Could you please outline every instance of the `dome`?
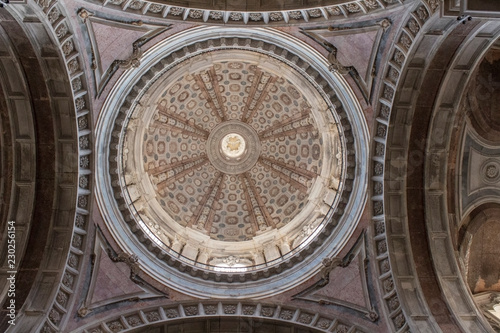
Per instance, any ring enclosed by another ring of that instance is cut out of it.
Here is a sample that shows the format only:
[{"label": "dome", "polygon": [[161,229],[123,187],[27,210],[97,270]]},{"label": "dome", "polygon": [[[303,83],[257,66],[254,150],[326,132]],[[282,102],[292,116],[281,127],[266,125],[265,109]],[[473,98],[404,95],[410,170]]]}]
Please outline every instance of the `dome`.
[{"label": "dome", "polygon": [[354,138],[347,113],[332,86],[308,63],[278,46],[256,39],[237,37],[229,39],[214,36],[210,39],[173,51],[164,51],[162,58],[152,59],[142,70],[131,72],[131,77],[114,102],[118,115],[107,124],[111,140],[109,163],[114,205],[118,210],[131,238],[123,242],[142,243],[142,249],[152,261],[159,275],[165,270],[177,269],[179,278],[189,272],[195,284],[208,280],[232,283],[237,273],[239,282],[264,279],[285,270],[292,274],[301,265],[314,265],[319,270],[321,248],[339,251],[357,220],[345,221],[344,212],[348,208],[354,181],[355,159]]},{"label": "dome", "polygon": [[342,167],[340,140],[334,117],[317,91],[310,85],[300,84],[300,77],[293,69],[278,60],[268,58],[251,51],[232,51],[216,50],[193,57],[162,75],[145,93],[140,103],[143,107],[135,108],[124,131],[126,136],[122,148],[124,189],[128,192],[138,216],[157,236],[165,246],[179,250],[173,242],[184,244],[182,254],[193,261],[202,256],[202,263],[218,265],[228,262],[229,257],[238,258],[238,262],[253,265],[276,259],[279,253],[277,248],[264,250],[268,241],[277,244],[283,256],[303,243],[308,233],[304,229],[314,231],[317,225],[308,225],[311,221],[322,220],[318,209],[327,193],[330,198],[327,204],[332,205],[338,192]]}]

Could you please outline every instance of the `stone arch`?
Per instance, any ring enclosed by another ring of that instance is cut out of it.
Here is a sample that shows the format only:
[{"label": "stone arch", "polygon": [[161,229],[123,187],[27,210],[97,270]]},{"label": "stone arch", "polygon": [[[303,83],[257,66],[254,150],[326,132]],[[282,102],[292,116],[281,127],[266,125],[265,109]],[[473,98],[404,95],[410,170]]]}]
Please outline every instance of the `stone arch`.
[{"label": "stone arch", "polygon": [[492,142],[499,142],[500,134],[500,120],[498,117],[499,93],[497,87],[500,80],[497,73],[499,72],[500,62],[498,59],[499,52],[498,45],[485,55],[484,59],[474,71],[471,77],[467,93],[466,104],[466,109],[472,124],[477,133],[486,139]]},{"label": "stone arch", "polygon": [[271,1],[265,5],[244,2],[227,4],[223,1],[216,4],[202,1],[196,3],[196,8],[178,3],[159,3],[155,1],[136,1],[129,3],[124,0],[118,0],[111,2],[104,2],[103,5],[109,8],[135,14],[141,14],[155,19],[165,17],[170,20],[187,21],[201,24],[224,25],[242,25],[255,26],[292,24],[333,20],[366,16],[375,13],[394,8],[403,4],[395,1],[382,3],[372,0],[364,1],[354,0],[324,0],[319,2],[308,4],[292,1],[285,4],[281,1]]},{"label": "stone arch", "polygon": [[[382,69],[384,77],[383,82],[378,89],[378,99],[374,104],[376,117],[372,141],[371,154],[372,166],[370,171],[372,196],[371,201],[373,232],[373,245],[376,250],[380,287],[386,301],[382,309],[392,325],[394,331],[403,332],[416,326],[404,309],[411,305],[414,312],[421,314],[419,321],[426,327],[427,331],[439,330],[430,316],[424,316],[426,306],[421,301],[420,290],[416,289],[408,277],[412,260],[403,253],[406,249],[404,230],[399,219],[402,217],[394,218],[393,213],[401,214],[404,206],[402,199],[402,186],[392,179],[400,181],[404,178],[402,161],[406,142],[399,137],[393,140],[395,127],[399,135],[403,134],[406,121],[402,119],[396,119],[403,123],[396,128],[394,112],[396,102],[402,90],[401,86],[405,80],[405,71],[410,54],[417,48],[422,32],[428,30],[429,25],[436,21],[439,5],[435,0],[414,1],[411,11],[401,22],[401,29],[389,54],[386,66]],[[389,303],[390,299],[396,299],[400,305],[395,308]],[[399,279],[400,269],[404,269],[405,281]],[[394,142],[398,149],[391,149]],[[402,283],[406,290],[401,289]],[[398,254],[393,250],[398,249]],[[398,261],[403,264],[398,266]]]},{"label": "stone arch", "polygon": [[[481,44],[481,50],[497,38],[497,26],[487,26],[478,39],[474,40],[479,29],[458,27],[451,21],[441,20],[432,15],[438,9],[435,1],[416,2],[412,14],[402,22],[404,26],[391,53],[391,60],[385,68],[386,78],[380,89],[375,136],[373,142],[373,194],[372,200],[374,231],[374,242],[378,250],[381,282],[381,289],[390,295],[395,287],[403,308],[410,309],[412,315],[418,314],[418,318],[408,319],[410,314],[393,311],[389,314],[397,330],[436,331],[448,329],[459,330],[456,323],[466,332],[470,327],[488,327],[483,318],[474,305],[458,275],[455,279],[460,296],[453,293],[447,285],[444,294],[436,277],[441,275],[439,264],[434,265],[429,258],[440,256],[435,244],[428,244],[426,229],[433,227],[426,224],[426,211],[436,211],[435,207],[425,205],[442,203],[428,198],[424,201],[427,175],[435,177],[436,167],[446,176],[446,162],[439,164],[436,156],[430,156],[427,145],[442,141],[450,133],[436,132],[432,142],[427,136],[426,128],[437,113],[432,112],[446,91],[447,111],[440,116],[448,115],[455,100],[450,96],[459,96],[467,77],[441,66],[453,61],[460,70],[474,65],[479,53],[470,52]],[[456,301],[468,311],[474,312],[476,317],[459,319],[451,315],[448,306],[455,312]],[[468,45],[456,53],[458,44],[444,46],[449,35]],[[446,264],[456,267],[456,258],[451,255],[445,259]],[[426,34],[433,29],[439,29],[443,34]],[[441,121],[446,128],[446,119],[436,117],[435,123]],[[453,253],[446,239],[445,248],[448,253]],[[456,73],[460,78],[451,76]],[[419,109],[418,116],[414,112]]]},{"label": "stone arch", "polygon": [[[37,9],[25,4],[22,11],[6,9],[2,10],[0,19],[2,59],[1,74],[2,97],[5,108],[2,108],[2,127],[11,133],[1,138],[7,162],[2,168],[3,193],[10,197],[10,202],[1,206],[2,224],[2,249],[8,251],[6,246],[8,221],[14,221],[16,245],[16,263],[14,268],[9,266],[3,267],[2,276],[16,275],[16,326],[12,326],[7,322],[10,318],[6,316],[4,303],[11,301],[6,294],[2,295],[2,318],[0,324],[0,330],[34,331],[42,322],[47,314],[47,309],[57,293],[64,269],[67,264],[70,248],[76,246],[73,227],[78,194],[88,190],[82,190],[79,163],[79,157],[84,143],[89,149],[89,144],[77,131],[77,120],[73,93],[81,88],[81,82],[71,82],[59,48],[59,40],[52,34],[45,23],[37,21],[27,25],[19,24],[23,17],[36,14]],[[29,320],[23,320],[27,313],[31,313]]]},{"label": "stone arch", "polygon": [[237,318],[220,317],[216,318],[202,318],[195,320],[182,321],[182,320],[156,325],[151,325],[132,331],[135,333],[144,333],[151,332],[156,329],[158,333],[163,332],[180,332],[185,331],[189,328],[189,332],[210,333],[220,332],[220,330],[227,329],[235,330],[237,329],[244,330],[248,332],[259,333],[277,332],[296,333],[316,333],[321,331],[311,328],[305,328],[298,325],[259,319],[249,318]]},{"label": "stone arch", "polygon": [[114,314],[108,317],[96,319],[92,322],[71,331],[73,333],[99,333],[111,331],[116,332],[145,332],[154,327],[163,327],[188,321],[194,323],[201,321],[209,321],[213,319],[220,319],[234,322],[274,324],[278,327],[299,328],[311,333],[322,332],[345,332],[349,331],[366,332],[364,328],[344,321],[340,318],[331,318],[318,313],[311,312],[306,309],[299,309],[285,305],[281,305],[261,303],[225,301],[221,302],[207,301],[200,303],[166,304],[154,307],[150,307],[139,310],[124,312],[119,315]]},{"label": "stone arch", "polygon": [[[415,49],[410,50],[414,55],[426,54],[429,60],[414,58],[413,62],[408,64],[402,63],[401,81],[394,97],[387,135],[386,160],[384,179],[386,187],[384,207],[387,234],[391,239],[388,246],[391,264],[401,300],[412,313],[420,313],[419,320],[410,320],[409,325],[417,331],[444,330],[488,330],[488,326],[475,305],[463,282],[453,250],[447,204],[446,181],[448,164],[455,156],[448,158],[447,151],[458,106],[455,96],[460,96],[468,80],[468,70],[477,64],[478,54],[470,51],[481,45],[483,52],[498,36],[498,27],[475,25],[457,26],[450,22],[440,37],[424,34],[434,26],[447,26],[435,18],[429,26],[416,29],[418,33],[414,41]],[[467,316],[455,315],[467,311]],[[400,142],[408,142],[403,147]],[[478,34],[482,28],[484,33]]]}]

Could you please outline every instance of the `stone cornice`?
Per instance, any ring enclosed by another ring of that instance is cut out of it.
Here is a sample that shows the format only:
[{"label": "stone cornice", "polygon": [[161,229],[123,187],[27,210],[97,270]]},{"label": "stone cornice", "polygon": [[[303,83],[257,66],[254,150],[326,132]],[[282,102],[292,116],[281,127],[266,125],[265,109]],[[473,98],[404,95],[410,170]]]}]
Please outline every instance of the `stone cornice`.
[{"label": "stone cornice", "polygon": [[393,7],[399,6],[408,1],[400,0],[370,0],[342,1],[334,5],[315,7],[308,7],[289,10],[265,11],[248,11],[213,9],[192,8],[165,4],[153,1],[131,0],[107,0],[99,1],[90,1],[109,8],[120,10],[135,14],[144,15],[154,18],[165,18],[171,20],[187,21],[195,23],[223,25],[231,24],[234,25],[247,25],[251,26],[274,25],[297,24],[312,22],[316,22],[338,20],[367,15],[380,12]]}]

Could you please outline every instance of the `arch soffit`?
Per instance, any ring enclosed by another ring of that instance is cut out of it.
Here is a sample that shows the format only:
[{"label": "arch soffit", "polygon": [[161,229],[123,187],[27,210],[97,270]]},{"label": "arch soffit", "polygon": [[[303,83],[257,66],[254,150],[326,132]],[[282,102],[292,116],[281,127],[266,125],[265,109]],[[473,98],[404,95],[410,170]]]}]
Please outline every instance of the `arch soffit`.
[{"label": "arch soffit", "polygon": [[[53,173],[53,197],[57,203],[51,214],[47,214],[47,218],[52,220],[46,228],[47,238],[36,236],[47,243],[47,249],[39,261],[41,265],[35,282],[45,286],[43,297],[37,294],[37,288],[32,289],[28,297],[32,309],[40,309],[30,315],[29,327],[16,325],[16,330],[33,330],[33,326],[45,331],[57,331],[64,320],[80,275],[79,270],[89,238],[87,234],[89,209],[91,204],[92,178],[92,139],[90,128],[91,122],[87,89],[88,85],[81,66],[82,60],[63,6],[58,1],[48,2],[42,1],[38,3],[12,4],[6,9],[15,17],[14,21],[22,21],[24,16],[37,15],[42,23],[26,25],[30,39],[29,45],[34,47],[36,58],[40,60],[43,78],[36,82],[47,82],[48,96],[44,110],[52,115],[40,116],[43,133],[39,137],[52,137],[54,150],[46,158],[53,158],[53,163],[43,163],[39,172],[45,176]],[[25,315],[22,311],[17,318],[20,325],[28,325],[28,321],[19,320]],[[53,206],[46,201],[47,195],[44,200],[38,200],[45,208]],[[44,214],[35,214],[33,218],[37,219]],[[62,244],[63,250],[59,251]]]},{"label": "arch soffit", "polygon": [[[374,201],[374,216],[382,215],[376,222],[381,220],[385,222],[384,229],[376,224],[375,228],[383,231],[393,239],[388,246],[392,270],[401,301],[409,309],[413,303],[424,315],[420,322],[410,321],[411,327],[429,330],[439,330],[438,325],[430,315],[432,311],[424,301],[425,297],[417,278],[418,274],[414,266],[402,265],[400,258],[408,262],[407,256],[412,256],[408,227],[404,226],[405,216],[414,214],[414,211],[406,213],[406,177],[414,166],[408,159],[412,156],[407,146],[400,145],[404,142],[408,142],[409,138],[404,139],[400,137],[403,127],[409,136],[408,125],[399,123],[409,117],[403,113],[414,112],[410,105],[414,105],[420,93],[419,89],[413,89],[409,95],[405,93],[405,87],[410,86],[414,87],[425,75],[420,72],[428,70],[425,65],[406,63],[407,56],[396,47],[393,60],[397,63],[388,65],[388,78],[397,69],[395,78],[399,93],[395,95],[396,99],[382,99],[379,105],[380,116],[387,119],[389,128],[383,141],[375,139],[374,174],[380,173],[377,155],[383,157],[387,163],[384,172],[385,202]],[[465,85],[465,80],[452,77],[468,71],[464,65],[473,66],[478,53],[470,51],[486,40],[488,45],[496,39],[499,27],[489,25],[485,27],[481,26],[473,30],[461,44],[461,48],[453,59],[455,68],[463,72],[448,71],[443,80],[443,87],[435,87],[435,106],[431,125],[440,124],[440,121],[450,125],[450,119],[437,119],[438,111],[444,110],[448,117],[453,117],[454,97],[459,96]],[[458,285],[441,285],[449,303],[453,309],[456,305],[452,291],[457,287],[460,291],[459,304],[476,314],[475,318],[456,318],[464,330],[468,327],[487,327],[481,315],[477,312],[456,268],[456,259],[452,255],[445,258],[443,263],[436,263],[435,268],[439,277],[443,273],[438,266],[442,264],[455,272]],[[445,135],[450,135],[450,127],[447,132],[443,133],[442,129],[431,133],[427,140],[427,151],[422,151],[420,159],[412,162],[419,168],[425,167],[426,177],[426,188],[432,189],[431,181],[436,182],[434,171],[438,168],[446,178],[446,159],[443,155],[444,162],[436,164],[437,158],[425,158],[433,156],[433,144],[444,144],[449,141]],[[455,22],[440,22],[436,17],[431,20],[436,27],[445,27],[445,35],[439,36],[422,34],[431,29],[431,24],[417,30],[418,35],[414,36],[414,44],[406,52],[418,55],[421,47],[430,39],[434,39],[435,52],[439,46],[454,29],[450,28]],[[434,243],[430,245],[433,258],[443,252],[443,249],[453,254],[450,244],[447,239],[442,243]],[[433,197],[431,191],[427,191],[426,208],[427,213],[437,211],[431,204],[442,204],[446,202],[444,198],[440,201]],[[436,222],[442,223],[443,228],[441,232],[450,233],[445,226],[447,216],[439,216],[437,220],[428,217],[426,221],[428,230],[433,230]],[[399,43],[403,43],[404,35],[413,30],[412,17],[407,22],[408,30],[403,32]],[[398,276],[411,277],[413,273],[414,278],[403,278]],[[400,76],[406,79],[399,82]],[[430,97],[434,94],[426,91]],[[457,308],[454,313],[461,313]],[[400,67],[395,66],[400,61]],[[459,81],[459,86],[453,85]],[[425,141],[420,148],[425,147]],[[441,179],[441,185],[446,183]],[[398,248],[398,253],[393,251]],[[448,210],[441,208],[443,212]],[[449,283],[447,279],[444,284]],[[481,34],[477,33],[482,29]]]},{"label": "arch soffit", "polygon": [[294,307],[263,303],[226,301],[218,302],[209,301],[198,303],[189,303],[162,305],[112,315],[104,318],[100,318],[70,332],[75,333],[91,333],[100,330],[105,331],[110,330],[116,332],[135,332],[140,329],[167,323],[175,323],[190,320],[217,318],[236,318],[248,321],[271,321],[313,330],[318,332],[345,331],[367,332],[364,327],[345,322],[340,318],[334,318]]}]

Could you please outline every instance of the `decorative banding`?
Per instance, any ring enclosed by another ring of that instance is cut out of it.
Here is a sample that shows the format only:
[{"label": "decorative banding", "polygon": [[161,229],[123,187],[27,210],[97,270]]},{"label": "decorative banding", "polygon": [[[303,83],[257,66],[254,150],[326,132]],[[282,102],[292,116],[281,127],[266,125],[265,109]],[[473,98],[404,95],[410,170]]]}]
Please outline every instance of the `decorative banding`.
[{"label": "decorative banding", "polygon": [[332,318],[326,315],[288,306],[279,306],[272,304],[244,302],[203,302],[201,303],[188,303],[176,305],[163,305],[159,307],[144,308],[139,311],[134,311],[99,319],[99,322],[90,323],[78,329],[74,333],[93,333],[110,331],[115,332],[127,332],[156,327],[165,323],[175,323],[185,320],[197,320],[213,318],[240,318],[244,320],[271,320],[277,322],[291,324],[321,332],[346,332],[350,331],[365,332],[363,328],[343,321],[339,318]]}]

